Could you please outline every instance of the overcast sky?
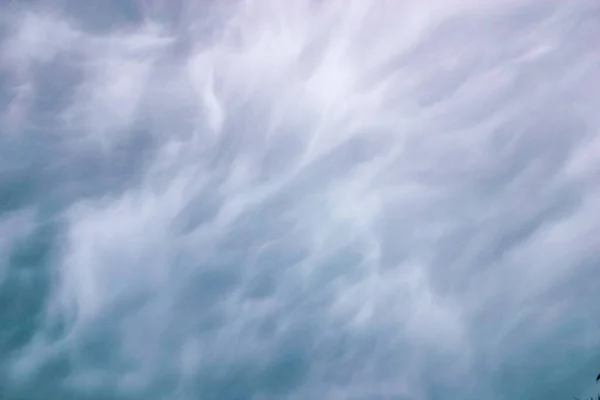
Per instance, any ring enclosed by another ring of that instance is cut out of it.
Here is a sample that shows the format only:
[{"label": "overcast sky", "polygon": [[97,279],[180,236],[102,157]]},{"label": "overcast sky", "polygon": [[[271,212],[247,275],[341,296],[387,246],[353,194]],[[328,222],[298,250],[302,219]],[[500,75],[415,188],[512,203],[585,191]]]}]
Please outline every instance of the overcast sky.
[{"label": "overcast sky", "polygon": [[565,399],[597,393],[593,381],[600,368],[600,4],[596,1],[522,0],[209,0],[0,1],[0,390],[2,399],[355,399]]}]

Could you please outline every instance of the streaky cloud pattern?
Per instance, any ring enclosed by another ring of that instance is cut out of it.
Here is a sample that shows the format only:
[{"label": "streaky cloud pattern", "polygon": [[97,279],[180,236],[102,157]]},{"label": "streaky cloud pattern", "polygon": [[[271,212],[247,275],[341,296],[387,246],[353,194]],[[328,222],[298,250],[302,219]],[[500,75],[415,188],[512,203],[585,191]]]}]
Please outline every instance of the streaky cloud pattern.
[{"label": "streaky cloud pattern", "polygon": [[600,29],[600,5],[597,1],[477,0],[209,0],[12,1],[0,1],[0,394],[1,400],[214,399],[564,399],[595,394],[593,378],[600,369]]}]

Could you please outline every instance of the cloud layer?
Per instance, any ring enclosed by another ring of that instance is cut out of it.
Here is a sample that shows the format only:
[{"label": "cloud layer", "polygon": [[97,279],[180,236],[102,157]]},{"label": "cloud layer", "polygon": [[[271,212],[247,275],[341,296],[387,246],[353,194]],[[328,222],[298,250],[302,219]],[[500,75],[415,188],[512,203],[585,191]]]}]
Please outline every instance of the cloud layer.
[{"label": "cloud layer", "polygon": [[600,115],[600,53],[596,52],[600,10],[594,2],[397,1],[245,1],[215,2],[105,2],[95,8],[71,1],[7,5],[0,32],[0,303],[1,389],[8,399],[76,398],[87,399],[305,399],[542,398],[586,394],[599,363],[600,323],[597,318],[600,235]]}]

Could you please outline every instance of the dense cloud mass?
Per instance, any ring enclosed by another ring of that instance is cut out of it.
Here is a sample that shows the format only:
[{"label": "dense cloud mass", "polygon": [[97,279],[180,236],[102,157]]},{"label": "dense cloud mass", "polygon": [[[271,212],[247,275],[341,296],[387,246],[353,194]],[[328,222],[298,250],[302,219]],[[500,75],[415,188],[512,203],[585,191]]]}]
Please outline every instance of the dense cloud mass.
[{"label": "dense cloud mass", "polygon": [[63,1],[4,1],[0,1],[0,397],[4,400],[235,399],[564,399],[595,393],[593,378],[600,370],[600,291],[600,4],[596,1],[389,0]]}]

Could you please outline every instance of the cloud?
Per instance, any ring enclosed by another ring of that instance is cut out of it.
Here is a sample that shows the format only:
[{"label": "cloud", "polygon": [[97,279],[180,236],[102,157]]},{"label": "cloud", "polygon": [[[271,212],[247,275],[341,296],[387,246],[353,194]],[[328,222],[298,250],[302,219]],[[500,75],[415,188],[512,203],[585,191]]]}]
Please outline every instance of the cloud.
[{"label": "cloud", "polygon": [[[594,4],[524,1],[498,2],[314,2],[301,0],[288,3],[247,1],[194,5],[138,4],[137,17],[112,29],[96,29],[72,7],[49,13],[37,7],[12,19],[2,43],[2,98],[7,100],[2,120],[13,134],[0,133],[5,149],[29,148],[24,143],[40,143],[27,171],[52,182],[36,188],[35,206],[45,211],[57,244],[39,268],[52,276],[37,331],[3,366],[15,379],[9,393],[44,390],[59,397],[86,391],[100,397],[186,398],[427,398],[432,397],[543,398],[548,392],[570,396],[589,389],[576,375],[591,369],[599,328],[593,312],[600,219],[596,217],[598,168],[597,63],[592,41],[598,33]],[[26,172],[25,164],[5,157],[6,171]],[[116,15],[118,10],[106,6],[101,15]]]}]

